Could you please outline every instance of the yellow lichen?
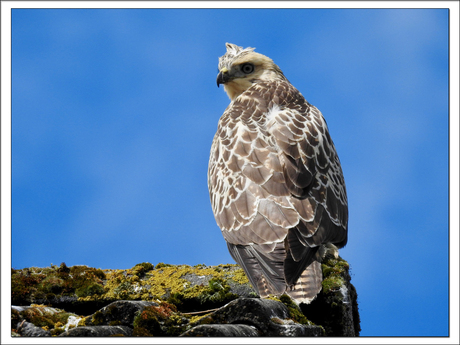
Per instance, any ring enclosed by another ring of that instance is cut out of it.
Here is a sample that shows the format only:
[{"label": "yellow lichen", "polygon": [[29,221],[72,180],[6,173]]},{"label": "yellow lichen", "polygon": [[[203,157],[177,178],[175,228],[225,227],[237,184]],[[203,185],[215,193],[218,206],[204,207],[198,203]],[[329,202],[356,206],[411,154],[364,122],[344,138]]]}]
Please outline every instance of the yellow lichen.
[{"label": "yellow lichen", "polygon": [[92,321],[90,320],[92,316],[93,315],[89,315],[89,316],[84,317],[79,320],[77,327],[86,326],[86,322],[88,321]]},{"label": "yellow lichen", "polygon": [[[204,318],[210,317],[211,313],[205,313],[207,314],[199,315],[195,315],[190,317],[190,321],[189,322],[190,324],[194,324],[198,321]],[[186,313],[185,316],[188,316]]]},{"label": "yellow lichen", "polygon": [[248,284],[249,282],[249,281],[243,269],[239,269],[232,272],[233,273],[226,275],[234,281],[240,284]]},{"label": "yellow lichen", "polygon": [[[207,285],[209,281],[215,279],[243,284],[250,284],[243,270],[236,265],[232,264],[213,266],[207,266],[200,264],[195,266],[183,265],[172,265],[161,263],[154,266],[148,263],[141,263],[130,269],[113,269],[96,270],[83,266],[74,266],[69,269],[81,275],[91,274],[91,278],[96,278],[93,285],[97,285],[97,293],[92,293],[89,288],[81,293],[78,300],[83,302],[105,300],[109,301],[122,299],[151,301],[168,299],[171,295],[182,299],[191,299],[196,298],[200,299],[202,294],[213,294],[215,289]],[[192,283],[184,278],[188,275],[202,276],[206,277],[201,284]],[[104,277],[103,282],[98,276]],[[33,267],[29,270],[38,270]]]}]

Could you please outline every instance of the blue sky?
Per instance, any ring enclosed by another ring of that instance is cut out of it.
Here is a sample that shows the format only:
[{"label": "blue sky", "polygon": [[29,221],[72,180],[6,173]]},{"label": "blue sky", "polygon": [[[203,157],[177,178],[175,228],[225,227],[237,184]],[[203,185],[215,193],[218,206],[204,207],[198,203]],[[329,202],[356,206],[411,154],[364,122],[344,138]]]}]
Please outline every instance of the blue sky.
[{"label": "blue sky", "polygon": [[350,219],[348,245],[339,252],[352,266],[352,283],[357,287],[363,336],[448,336],[448,11],[444,9],[284,9],[185,9],[181,10],[145,9],[14,9],[12,13],[12,267],[17,268],[55,264],[84,265],[101,268],[129,268],[140,262],[183,264],[208,264],[233,263],[211,210],[206,175],[210,147],[219,118],[230,101],[222,88],[216,88],[217,58],[225,53],[225,42],[256,47],[256,51],[271,57],[308,101],[323,111],[341,160],[348,191]]}]

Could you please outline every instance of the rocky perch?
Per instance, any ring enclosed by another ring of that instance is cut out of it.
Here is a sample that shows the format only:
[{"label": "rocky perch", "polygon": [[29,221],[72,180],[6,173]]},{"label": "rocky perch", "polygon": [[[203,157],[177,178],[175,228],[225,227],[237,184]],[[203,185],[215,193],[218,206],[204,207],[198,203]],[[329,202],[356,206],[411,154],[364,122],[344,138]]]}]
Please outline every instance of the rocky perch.
[{"label": "rocky perch", "polygon": [[104,270],[81,266],[67,267],[64,262],[59,266],[40,268],[33,267],[20,270],[12,269],[12,305],[11,320],[12,336],[33,337],[60,336],[80,337],[115,336],[143,337],[154,336],[215,336],[219,337],[230,336],[359,336],[360,326],[356,290],[350,282],[349,265],[342,259],[330,258],[322,264],[324,278],[322,291],[311,304],[298,306],[286,295],[262,299],[255,293],[243,271],[236,265],[198,266],[158,264],[154,267],[151,263],[141,263],[128,270]]}]

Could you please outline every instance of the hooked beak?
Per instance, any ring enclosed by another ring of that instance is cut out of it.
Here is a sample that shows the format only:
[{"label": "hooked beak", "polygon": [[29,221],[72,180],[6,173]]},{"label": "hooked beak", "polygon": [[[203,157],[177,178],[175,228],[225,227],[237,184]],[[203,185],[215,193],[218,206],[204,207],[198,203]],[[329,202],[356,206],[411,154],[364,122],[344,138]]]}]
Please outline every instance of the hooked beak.
[{"label": "hooked beak", "polygon": [[224,84],[230,80],[230,75],[229,77],[228,70],[225,68],[223,68],[219,73],[217,77],[217,86],[219,87],[220,84]]}]

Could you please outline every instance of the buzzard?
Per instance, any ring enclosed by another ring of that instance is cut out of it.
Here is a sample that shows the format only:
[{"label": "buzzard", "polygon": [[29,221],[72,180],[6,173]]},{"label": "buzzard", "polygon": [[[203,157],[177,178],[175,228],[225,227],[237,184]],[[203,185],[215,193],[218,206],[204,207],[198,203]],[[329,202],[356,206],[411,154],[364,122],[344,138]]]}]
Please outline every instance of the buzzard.
[{"label": "buzzard", "polygon": [[217,85],[223,84],[231,101],[219,121],[217,130],[212,143],[208,171],[208,185],[213,213],[225,239],[231,256],[245,271],[252,285],[261,297],[286,293],[297,303],[310,303],[321,290],[322,276],[321,261],[326,254],[338,257],[338,249],[347,244],[348,212],[346,189],[340,162],[324,118],[319,110],[307,102],[300,92],[289,82],[280,69],[270,58],[255,52],[255,48],[243,48],[233,44],[226,43],[227,52],[219,59]]}]

